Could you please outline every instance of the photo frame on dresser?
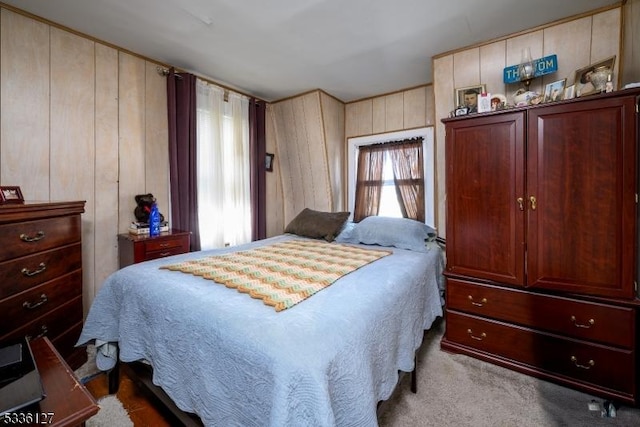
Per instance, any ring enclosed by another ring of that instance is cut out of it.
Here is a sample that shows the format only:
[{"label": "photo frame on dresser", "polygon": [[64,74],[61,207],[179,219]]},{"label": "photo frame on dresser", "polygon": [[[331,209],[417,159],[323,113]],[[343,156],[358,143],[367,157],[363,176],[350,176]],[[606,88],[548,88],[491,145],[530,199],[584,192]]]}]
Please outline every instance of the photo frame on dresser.
[{"label": "photo frame on dresser", "polygon": [[19,186],[0,186],[0,204],[19,203],[24,203],[24,199],[23,195]]}]

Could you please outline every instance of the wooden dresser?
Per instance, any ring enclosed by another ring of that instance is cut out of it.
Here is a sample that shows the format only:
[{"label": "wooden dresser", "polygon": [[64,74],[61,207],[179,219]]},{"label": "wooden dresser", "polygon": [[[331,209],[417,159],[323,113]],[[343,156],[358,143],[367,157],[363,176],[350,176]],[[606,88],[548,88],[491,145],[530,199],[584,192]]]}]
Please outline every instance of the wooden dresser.
[{"label": "wooden dresser", "polygon": [[446,330],[441,346],[444,350],[462,353],[615,401],[639,405],[639,300],[637,295],[638,267],[638,107],[640,91],[634,89],[548,104],[444,120],[446,128],[447,251]]},{"label": "wooden dresser", "polygon": [[164,232],[157,236],[124,234],[118,235],[119,251],[119,266],[122,268],[135,263],[189,252],[190,248],[190,232],[173,229],[168,232]]},{"label": "wooden dresser", "polygon": [[84,201],[71,202],[27,202],[23,204],[10,204],[0,205],[0,311],[2,318],[0,325],[0,343],[24,336],[32,338],[47,336],[70,366],[74,369],[86,361],[86,349],[73,347],[80,334],[83,322],[81,224],[81,215],[84,211]]}]

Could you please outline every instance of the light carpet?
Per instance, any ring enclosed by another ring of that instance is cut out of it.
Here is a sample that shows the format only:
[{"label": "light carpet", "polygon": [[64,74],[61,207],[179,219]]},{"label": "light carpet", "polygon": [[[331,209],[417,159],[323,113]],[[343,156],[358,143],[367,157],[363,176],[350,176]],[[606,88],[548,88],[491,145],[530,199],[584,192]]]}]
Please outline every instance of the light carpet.
[{"label": "light carpet", "polygon": [[603,399],[525,375],[466,356],[447,353],[440,350],[440,341],[444,332],[444,322],[440,321],[427,333],[418,357],[418,394],[413,394],[409,389],[409,376],[406,377],[389,400],[379,418],[380,427],[436,426],[441,427],[545,427],[566,426],[570,427],[627,426],[640,426],[640,410],[623,406],[617,409],[616,418],[603,418],[600,411],[589,411],[588,406],[591,401],[601,404]]},{"label": "light carpet", "polygon": [[[425,335],[425,341],[418,355],[418,394],[412,393],[409,388],[409,375],[405,376],[393,395],[381,407],[379,418],[380,427],[556,427],[589,427],[612,426],[625,427],[640,426],[640,409],[623,406],[617,409],[616,417],[602,417],[600,411],[589,411],[588,406],[591,401],[601,405],[602,399],[564,387],[528,376],[462,355],[449,354],[440,350],[440,340],[444,332],[444,322],[440,321]],[[90,426],[131,426],[131,422],[119,401],[113,397],[100,400],[101,411],[86,424]],[[89,379],[95,372],[95,366],[90,366],[92,357],[88,363],[77,371]],[[120,405],[123,411],[106,409]]]}]

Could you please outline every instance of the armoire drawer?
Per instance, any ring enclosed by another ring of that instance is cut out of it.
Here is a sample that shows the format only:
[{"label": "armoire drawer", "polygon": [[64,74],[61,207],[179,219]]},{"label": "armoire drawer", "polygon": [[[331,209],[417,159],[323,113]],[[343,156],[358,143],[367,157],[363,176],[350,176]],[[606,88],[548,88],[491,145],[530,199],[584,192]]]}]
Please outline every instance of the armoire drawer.
[{"label": "armoire drawer", "polygon": [[4,298],[16,293],[21,292],[60,276],[82,268],[81,250],[81,242],[78,243],[46,251],[0,263],[0,298]]},{"label": "armoire drawer", "polygon": [[22,325],[60,306],[82,294],[82,270],[76,270],[75,272],[65,275],[22,292],[0,301],[0,311],[3,315],[5,320],[0,325],[0,336],[1,336]]},{"label": "armoire drawer", "polygon": [[634,361],[635,355],[633,351],[610,347],[579,340],[568,339],[557,335],[545,333],[526,328],[455,312],[447,311],[446,339],[451,342],[530,366],[558,377],[577,380],[631,395],[635,392],[634,383],[636,375]]},{"label": "armoire drawer", "polygon": [[38,220],[18,222],[0,225],[0,261],[2,261],[77,242],[81,241],[81,220],[79,215],[60,217]]},{"label": "armoire drawer", "polygon": [[454,279],[447,279],[447,308],[504,321],[533,328],[578,338],[626,348],[634,347],[635,310],[631,308],[522,291],[510,288],[487,285]]}]

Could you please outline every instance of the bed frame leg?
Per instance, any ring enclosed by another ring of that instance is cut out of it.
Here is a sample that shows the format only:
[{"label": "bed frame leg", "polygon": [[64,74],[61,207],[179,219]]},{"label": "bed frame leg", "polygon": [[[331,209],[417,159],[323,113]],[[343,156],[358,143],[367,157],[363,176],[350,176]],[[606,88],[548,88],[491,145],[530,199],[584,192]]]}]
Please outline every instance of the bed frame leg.
[{"label": "bed frame leg", "polygon": [[119,388],[120,371],[119,352],[119,348],[116,352],[116,362],[113,368],[107,372],[108,384],[108,394],[116,394]]},{"label": "bed frame leg", "polygon": [[117,361],[115,365],[111,370],[107,372],[108,382],[108,394],[114,394],[118,392],[119,386],[119,377],[120,365]]},{"label": "bed frame leg", "polygon": [[414,394],[417,393],[417,354],[414,354],[414,369],[411,373],[411,390]]}]

